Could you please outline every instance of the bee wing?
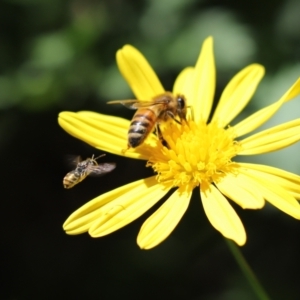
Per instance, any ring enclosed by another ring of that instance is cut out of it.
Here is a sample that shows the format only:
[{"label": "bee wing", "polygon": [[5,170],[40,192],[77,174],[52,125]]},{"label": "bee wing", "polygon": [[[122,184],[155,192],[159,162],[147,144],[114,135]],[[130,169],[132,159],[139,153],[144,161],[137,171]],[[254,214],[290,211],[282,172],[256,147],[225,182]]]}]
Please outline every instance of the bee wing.
[{"label": "bee wing", "polygon": [[82,160],[81,156],[71,155],[67,155],[65,159],[66,163],[69,167],[77,167],[78,163],[82,161]]},{"label": "bee wing", "polygon": [[96,166],[89,166],[87,170],[90,176],[97,176],[105,174],[112,171],[114,168],[115,170],[116,164],[114,163],[102,163]]},{"label": "bee wing", "polygon": [[130,99],[126,100],[116,100],[107,102],[107,104],[121,104],[130,109],[137,109],[141,107],[148,107],[153,105],[162,104],[166,103],[166,101],[162,99],[163,100],[148,100],[146,101],[134,99]]}]

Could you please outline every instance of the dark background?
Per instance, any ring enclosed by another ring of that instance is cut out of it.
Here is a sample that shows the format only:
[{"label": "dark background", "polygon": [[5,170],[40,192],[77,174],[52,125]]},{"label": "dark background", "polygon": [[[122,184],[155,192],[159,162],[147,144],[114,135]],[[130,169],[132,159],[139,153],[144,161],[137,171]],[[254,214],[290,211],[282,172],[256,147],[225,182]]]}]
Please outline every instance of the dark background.
[{"label": "dark background", "polygon": [[[63,222],[76,209],[91,199],[114,188],[149,175],[152,171],[145,168],[145,162],[128,159],[108,154],[104,160],[117,162],[117,170],[101,178],[89,178],[71,190],[64,190],[61,180],[69,170],[64,163],[64,156],[72,154],[88,157],[99,152],[64,132],[58,125],[57,116],[60,111],[91,110],[131,118],[133,112],[120,107],[109,107],[104,103],[109,100],[131,98],[132,94],[119,73],[115,61],[115,52],[126,43],[130,43],[143,52],[160,77],[166,89],[170,90],[176,76],[182,68],[195,63],[203,40],[213,34],[217,68],[217,100],[226,84],[235,73],[254,61],[266,66],[267,73],[254,98],[245,111],[245,116],[278,99],[300,75],[300,2],[296,0],[282,1],[255,1],[137,0],[126,1],[116,0],[95,1],[89,0],[68,1],[56,0],[8,0],[0,2],[0,143],[1,165],[0,238],[1,275],[0,300],[39,299],[185,299],[257,299],[237,266],[221,235],[212,228],[203,211],[198,194],[195,194],[187,213],[168,239],[150,251],[140,250],[136,243],[136,237],[142,223],[156,207],[128,226],[106,237],[93,239],[87,235],[67,236],[62,229]],[[247,230],[248,242],[241,250],[272,299],[299,299],[300,237],[300,222],[267,205],[262,211],[245,211],[235,206]],[[244,160],[272,165],[300,174],[299,145],[286,150]],[[300,114],[298,98],[279,112],[269,125],[297,118]]]}]

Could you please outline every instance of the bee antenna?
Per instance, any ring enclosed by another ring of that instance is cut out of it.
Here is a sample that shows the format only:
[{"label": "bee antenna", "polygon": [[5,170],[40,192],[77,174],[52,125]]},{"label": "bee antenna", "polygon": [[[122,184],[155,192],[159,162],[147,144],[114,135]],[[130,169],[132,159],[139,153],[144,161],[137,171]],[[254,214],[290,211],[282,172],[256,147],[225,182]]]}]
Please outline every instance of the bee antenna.
[{"label": "bee antenna", "polygon": [[102,154],[97,157],[95,159],[93,154],[92,159],[96,160],[101,157],[105,156],[107,154]]}]

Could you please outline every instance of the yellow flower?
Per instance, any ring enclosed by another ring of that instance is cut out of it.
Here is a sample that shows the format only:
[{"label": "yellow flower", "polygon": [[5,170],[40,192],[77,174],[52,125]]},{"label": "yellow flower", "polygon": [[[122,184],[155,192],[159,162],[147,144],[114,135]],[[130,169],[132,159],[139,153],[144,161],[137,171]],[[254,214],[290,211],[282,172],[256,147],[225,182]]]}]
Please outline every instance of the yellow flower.
[{"label": "yellow flower", "polygon": [[[265,165],[234,162],[233,158],[238,155],[251,155],[265,153],[281,149],[300,140],[300,119],[285,123],[244,138],[240,138],[257,128],[273,116],[282,105],[300,93],[300,79],[275,103],[262,109],[233,126],[229,126],[233,119],[240,113],[250,100],[264,74],[264,69],[261,65],[253,64],[240,71],[229,83],[222,94],[216,109],[211,116],[211,111],[215,88],[215,66],[213,52],[213,41],[211,37],[206,39],[195,67],[188,67],[180,73],[174,85],[173,94],[184,94],[190,107],[187,123],[179,125],[172,121],[162,127],[163,136],[170,147],[164,147],[155,135],[151,134],[141,146],[127,151],[123,154],[121,150],[127,147],[127,133],[130,122],[121,118],[84,111],[76,113],[63,111],[59,116],[59,124],[70,134],[97,148],[108,152],[133,158],[147,160],[147,166],[151,166],[157,175],[131,183],[99,196],[84,205],[72,214],[63,225],[67,234],[79,234],[88,231],[92,237],[104,236],[128,224],[140,216],[162,198],[172,188],[177,187],[174,192],[142,226],[137,238],[138,245],[144,249],[152,248],[168,237],[180,220],[187,209],[194,188],[200,192],[203,208],[211,224],[227,238],[234,240],[239,245],[246,243],[246,234],[241,221],[227,199],[228,198],[245,209],[259,209],[263,207],[266,200],[279,209],[295,218],[300,220],[300,207],[297,199],[300,199],[300,176],[280,169]],[[117,63],[122,74],[130,86],[137,99],[146,100],[165,92],[155,73],[141,53],[131,46],[127,45],[117,52]]]}]

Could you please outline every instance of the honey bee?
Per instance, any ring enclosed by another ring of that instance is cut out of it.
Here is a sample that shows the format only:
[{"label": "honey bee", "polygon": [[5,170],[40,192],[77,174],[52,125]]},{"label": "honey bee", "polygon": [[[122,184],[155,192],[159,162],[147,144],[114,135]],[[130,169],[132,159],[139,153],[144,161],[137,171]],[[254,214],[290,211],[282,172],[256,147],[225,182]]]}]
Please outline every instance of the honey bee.
[{"label": "honey bee", "polygon": [[101,155],[97,157],[95,159],[93,154],[92,158],[87,158],[86,160],[82,160],[80,156],[76,157],[76,159],[71,163],[77,166],[76,167],[76,168],[68,173],[66,175],[63,180],[63,184],[64,188],[69,189],[79,183],[83,180],[89,175],[92,175],[97,176],[102,175],[111,171],[116,167],[115,163],[106,163],[98,164],[96,160],[101,157],[106,155],[104,154]]},{"label": "honey bee", "polygon": [[[159,95],[148,101],[134,100],[123,100],[109,101],[108,104],[115,104],[120,103],[131,109],[138,109],[132,118],[128,132],[128,148],[134,148],[142,144],[147,137],[154,129],[156,126],[156,134],[161,141],[164,141],[159,126],[160,123],[166,121],[170,118],[180,124],[182,120],[186,120],[186,98],[182,95],[175,96],[170,92],[166,92],[160,95]],[[178,116],[180,121],[175,118]]]}]

